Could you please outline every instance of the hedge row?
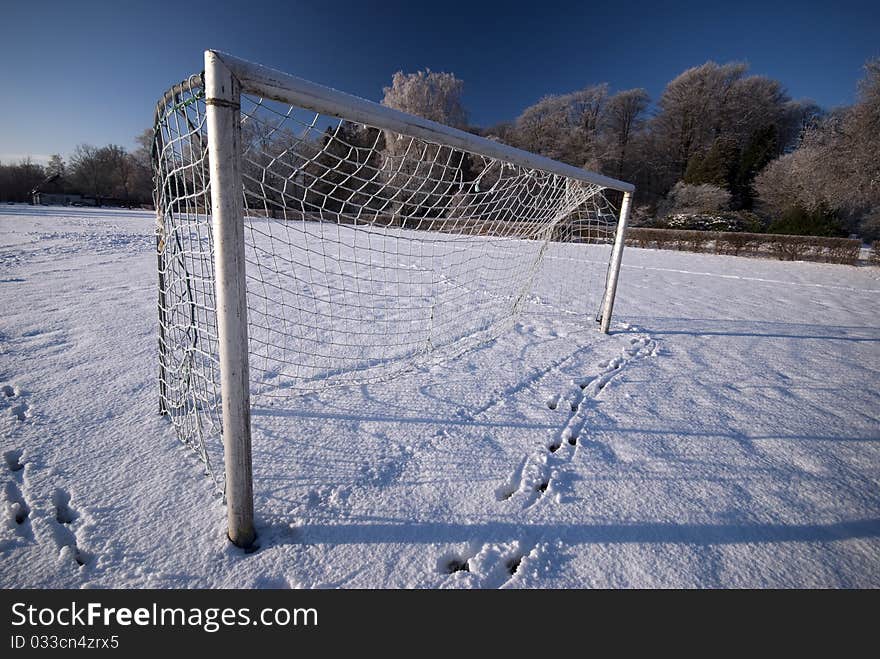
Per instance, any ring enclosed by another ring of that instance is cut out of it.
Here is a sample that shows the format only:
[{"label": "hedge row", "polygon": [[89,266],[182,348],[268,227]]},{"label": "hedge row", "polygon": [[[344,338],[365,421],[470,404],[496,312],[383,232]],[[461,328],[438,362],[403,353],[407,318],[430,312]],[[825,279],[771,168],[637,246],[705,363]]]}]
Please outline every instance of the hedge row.
[{"label": "hedge row", "polygon": [[685,251],[747,256],[774,256],[781,260],[804,260],[848,264],[855,264],[858,260],[861,242],[855,239],[734,232],[718,232],[640,228],[629,228],[627,232],[626,245],[648,248],[673,249]]}]

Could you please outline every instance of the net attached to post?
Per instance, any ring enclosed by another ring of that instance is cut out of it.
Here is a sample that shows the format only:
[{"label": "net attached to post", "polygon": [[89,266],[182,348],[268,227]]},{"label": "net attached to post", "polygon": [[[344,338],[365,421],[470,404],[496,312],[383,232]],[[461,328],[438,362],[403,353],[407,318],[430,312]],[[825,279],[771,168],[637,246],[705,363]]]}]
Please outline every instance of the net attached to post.
[{"label": "net attached to post", "polygon": [[[583,253],[570,250],[576,244],[607,245],[612,241],[618,215],[603,187],[401,134],[243,95],[241,109],[250,371],[252,399],[283,398],[328,387],[381,381],[430,361],[448,359],[501,334],[534,300],[530,295],[545,256],[570,261],[576,279]],[[197,76],[169,90],[157,106],[154,149],[155,199],[158,217],[160,344],[160,385],[163,409],[169,414],[182,441],[197,451],[216,480],[221,480],[220,399],[205,105],[201,79]],[[568,291],[566,311],[582,314],[586,324],[600,302],[604,280],[597,276]],[[610,250],[600,253],[602,276]]]}]

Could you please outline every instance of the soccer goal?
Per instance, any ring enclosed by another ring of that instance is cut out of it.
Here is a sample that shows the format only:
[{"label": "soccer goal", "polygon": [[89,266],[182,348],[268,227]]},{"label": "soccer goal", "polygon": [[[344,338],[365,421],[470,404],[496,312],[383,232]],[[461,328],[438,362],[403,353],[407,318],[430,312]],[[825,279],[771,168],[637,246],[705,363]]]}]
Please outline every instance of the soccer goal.
[{"label": "soccer goal", "polygon": [[157,220],[160,412],[169,416],[180,439],[199,454],[227,500],[229,540],[245,548],[254,540],[250,413],[252,403],[330,387],[382,381],[429,362],[448,359],[501,336],[530,302],[530,291],[549,248],[562,243],[584,249],[604,244],[601,281],[594,282],[598,309],[582,309],[609,331],[633,186],[442,125],[215,51],[205,52],[205,71],[169,89],[156,106],[153,158]]}]

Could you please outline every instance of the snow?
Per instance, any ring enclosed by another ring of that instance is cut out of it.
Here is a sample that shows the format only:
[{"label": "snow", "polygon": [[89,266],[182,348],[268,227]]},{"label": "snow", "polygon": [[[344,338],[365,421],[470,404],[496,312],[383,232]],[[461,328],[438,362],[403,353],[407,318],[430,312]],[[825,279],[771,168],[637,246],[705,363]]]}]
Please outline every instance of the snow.
[{"label": "snow", "polygon": [[156,292],[153,216],[147,212],[12,206],[0,209],[0,423],[4,507],[0,543],[0,587],[418,587],[441,588],[589,587],[879,587],[880,572],[880,269],[633,249],[626,249],[612,335],[600,335],[583,300],[583,262],[595,257],[581,245],[553,245],[530,302],[514,328],[500,339],[446,362],[427,365],[387,383],[331,390],[253,409],[254,467],[259,551],[247,555],[224,540],[225,508],[196,456],[178,442],[168,421],[157,414]]}]

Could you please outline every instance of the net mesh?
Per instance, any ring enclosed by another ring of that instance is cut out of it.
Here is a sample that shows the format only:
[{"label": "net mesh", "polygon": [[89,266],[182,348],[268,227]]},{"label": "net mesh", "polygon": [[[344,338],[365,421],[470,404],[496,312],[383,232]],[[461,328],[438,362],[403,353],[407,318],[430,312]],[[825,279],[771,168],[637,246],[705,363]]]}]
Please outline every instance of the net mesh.
[{"label": "net mesh", "polygon": [[[610,244],[617,221],[616,209],[599,186],[396,133],[243,95],[241,109],[250,372],[252,403],[329,387],[381,381],[427,361],[448,359],[497,335],[536,300],[530,293],[546,252],[554,245],[566,243]],[[219,368],[204,94],[201,77],[195,76],[168,91],[156,108],[154,170],[158,230],[161,406],[174,422],[179,437],[202,457],[215,480],[221,481]],[[581,282],[575,303],[564,306],[586,315],[595,310],[602,282]],[[578,254],[555,256],[577,262]]]}]

